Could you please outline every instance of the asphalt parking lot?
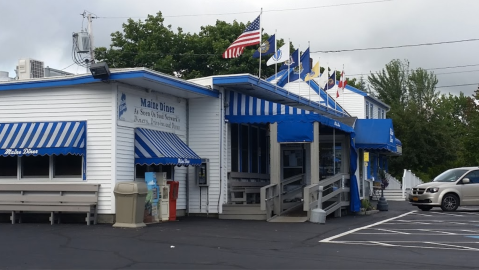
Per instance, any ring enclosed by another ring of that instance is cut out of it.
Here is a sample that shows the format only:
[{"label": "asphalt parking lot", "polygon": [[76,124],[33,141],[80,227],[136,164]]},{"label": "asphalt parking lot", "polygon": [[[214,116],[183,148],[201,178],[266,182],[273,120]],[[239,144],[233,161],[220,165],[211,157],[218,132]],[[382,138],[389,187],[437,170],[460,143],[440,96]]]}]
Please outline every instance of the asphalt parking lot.
[{"label": "asphalt parking lot", "polygon": [[434,209],[430,211],[425,211],[415,210],[400,215],[358,228],[321,240],[320,243],[329,243],[353,245],[381,246],[388,247],[400,247],[410,249],[419,249],[450,250],[472,252],[479,252],[479,208],[467,207],[462,207],[454,212],[444,212],[439,209]]}]

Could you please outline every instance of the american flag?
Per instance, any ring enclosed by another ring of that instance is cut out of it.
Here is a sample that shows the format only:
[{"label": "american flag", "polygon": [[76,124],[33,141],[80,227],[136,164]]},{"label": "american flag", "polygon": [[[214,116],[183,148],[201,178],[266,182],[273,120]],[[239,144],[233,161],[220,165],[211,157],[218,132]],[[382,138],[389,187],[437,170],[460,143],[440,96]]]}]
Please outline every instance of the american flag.
[{"label": "american flag", "polygon": [[224,58],[236,58],[240,56],[243,52],[245,47],[253,45],[259,44],[261,39],[260,28],[260,16],[258,16],[245,30],[225,51],[222,56]]}]

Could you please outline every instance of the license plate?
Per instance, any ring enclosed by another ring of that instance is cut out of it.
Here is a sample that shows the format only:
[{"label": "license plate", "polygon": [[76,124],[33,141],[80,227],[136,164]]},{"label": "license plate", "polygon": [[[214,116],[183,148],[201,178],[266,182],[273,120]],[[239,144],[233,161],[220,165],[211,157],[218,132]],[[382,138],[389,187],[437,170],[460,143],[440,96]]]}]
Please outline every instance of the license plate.
[{"label": "license plate", "polygon": [[418,197],[413,197],[412,200],[414,201],[418,201]]}]

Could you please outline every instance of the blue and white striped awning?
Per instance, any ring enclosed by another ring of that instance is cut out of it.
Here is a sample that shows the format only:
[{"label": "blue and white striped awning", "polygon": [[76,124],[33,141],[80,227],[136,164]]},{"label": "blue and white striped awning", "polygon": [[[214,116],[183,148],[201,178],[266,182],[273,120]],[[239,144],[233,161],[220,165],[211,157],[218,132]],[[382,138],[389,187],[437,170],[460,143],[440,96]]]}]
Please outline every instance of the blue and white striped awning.
[{"label": "blue and white striped awning", "polygon": [[179,138],[176,134],[154,130],[138,128],[135,131],[135,163],[141,165],[151,165],[156,164],[186,166],[190,165],[197,166],[201,164],[201,158]]},{"label": "blue and white striped awning", "polygon": [[21,123],[0,123],[0,156],[15,156],[60,155],[72,154],[75,155],[85,155],[86,133],[86,122],[78,122],[43,122]]},{"label": "blue and white striped awning", "polygon": [[232,123],[263,123],[286,122],[319,122],[324,125],[353,134],[355,129],[341,122],[316,113],[282,104],[272,102],[232,91],[228,91],[227,95],[228,105],[226,112],[226,119]]}]

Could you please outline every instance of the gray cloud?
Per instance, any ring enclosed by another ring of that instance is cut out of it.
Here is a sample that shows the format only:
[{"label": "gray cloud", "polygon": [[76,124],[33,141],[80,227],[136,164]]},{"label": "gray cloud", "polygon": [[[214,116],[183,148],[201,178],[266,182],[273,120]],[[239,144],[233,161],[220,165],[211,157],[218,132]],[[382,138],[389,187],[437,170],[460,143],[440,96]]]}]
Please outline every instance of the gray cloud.
[{"label": "gray cloud", "polygon": [[[161,11],[165,17],[165,24],[171,24],[175,28],[180,27],[187,32],[198,32],[201,26],[214,24],[217,19],[229,22],[235,20],[243,22],[252,21],[263,7],[262,27],[271,34],[277,29],[278,37],[286,39],[290,38],[294,45],[305,49],[310,41],[312,51],[374,47],[477,38],[479,1],[456,0],[452,6],[451,1],[441,0],[397,0],[389,2],[292,11],[270,11],[275,10],[332,5],[360,2],[365,0],[323,1],[271,1],[267,0],[221,1],[208,1],[186,0],[168,1],[146,0],[141,1],[125,0],[82,1],[74,0],[64,1],[47,0],[43,1],[3,1],[0,19],[0,60],[0,70],[9,72],[12,77],[19,58],[28,57],[44,61],[47,66],[62,69],[73,63],[71,59],[71,35],[82,28],[82,17],[78,15],[85,9],[103,17],[142,17]],[[384,65],[393,59],[409,59],[412,68],[428,68],[475,64],[479,64],[479,42],[371,51],[332,53],[314,53],[312,57],[339,69],[344,65],[346,74],[366,73],[382,69]],[[95,45],[108,47],[110,43],[110,34],[115,31],[121,31],[121,26],[127,19],[99,18],[94,21]],[[439,85],[448,85],[472,83],[479,83],[479,72],[438,75]],[[477,86],[440,88],[440,92],[457,94],[461,91],[470,96]],[[207,16],[179,17],[168,17],[173,15],[190,14],[218,14],[248,12],[254,13]],[[479,69],[475,67],[437,70],[436,73],[456,72]],[[85,69],[74,65],[66,70],[75,73],[84,73]]]}]

